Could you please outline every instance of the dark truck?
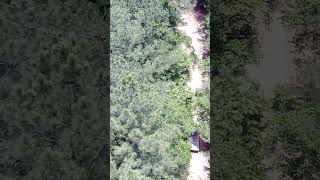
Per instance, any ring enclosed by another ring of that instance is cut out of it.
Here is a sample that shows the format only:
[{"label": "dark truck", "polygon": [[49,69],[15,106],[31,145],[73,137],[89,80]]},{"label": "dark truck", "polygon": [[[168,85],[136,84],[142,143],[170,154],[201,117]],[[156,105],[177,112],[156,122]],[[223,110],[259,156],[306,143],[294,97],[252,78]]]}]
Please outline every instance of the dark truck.
[{"label": "dark truck", "polygon": [[191,151],[191,152],[195,152],[196,153],[200,151],[205,151],[209,150],[210,143],[207,142],[201,139],[200,134],[198,130],[195,130],[192,134]]}]

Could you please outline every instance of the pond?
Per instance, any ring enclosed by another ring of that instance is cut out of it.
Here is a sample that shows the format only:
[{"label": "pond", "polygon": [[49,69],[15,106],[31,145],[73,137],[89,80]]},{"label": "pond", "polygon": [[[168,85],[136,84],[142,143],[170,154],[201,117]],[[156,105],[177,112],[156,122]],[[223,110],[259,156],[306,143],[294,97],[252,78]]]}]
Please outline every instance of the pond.
[{"label": "pond", "polygon": [[278,11],[276,11],[271,14],[271,21],[268,27],[260,20],[258,23],[257,29],[260,47],[258,47],[259,55],[261,52],[261,57],[258,64],[248,66],[247,69],[251,77],[259,81],[260,81],[263,95],[268,99],[272,97],[274,88],[279,84],[285,83],[289,82],[294,74],[293,56],[290,52],[293,50],[293,46],[290,42],[291,37],[289,31],[282,22],[281,18],[282,14]]}]

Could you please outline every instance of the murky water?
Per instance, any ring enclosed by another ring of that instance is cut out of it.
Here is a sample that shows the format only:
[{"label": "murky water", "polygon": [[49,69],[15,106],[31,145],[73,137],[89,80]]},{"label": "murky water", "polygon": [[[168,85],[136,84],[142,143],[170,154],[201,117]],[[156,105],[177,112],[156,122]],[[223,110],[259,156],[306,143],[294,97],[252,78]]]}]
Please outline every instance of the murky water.
[{"label": "murky water", "polygon": [[281,83],[285,83],[290,81],[291,77],[294,73],[293,58],[292,54],[290,52],[293,48],[292,44],[289,42],[290,40],[289,32],[288,31],[281,21],[282,14],[278,11],[274,11],[271,15],[272,19],[268,28],[262,22],[258,27],[258,36],[260,40],[260,49],[262,57],[257,65],[252,65],[248,66],[249,75],[261,82],[261,88],[265,97],[268,99],[273,96],[273,91],[276,86]]},{"label": "murky water", "polygon": [[[290,84],[292,80],[295,75],[294,62],[294,55],[290,52],[294,49],[293,44],[290,43],[291,39],[290,31],[287,28],[282,22],[281,18],[283,14],[278,10],[276,10],[270,14],[271,20],[269,25],[265,25],[260,19],[258,19],[259,25],[257,26],[259,42],[260,47],[258,47],[258,51],[260,51],[261,57],[260,62],[256,65],[252,65],[248,66],[249,75],[253,78],[257,80],[261,83],[261,89],[264,96],[268,101],[273,97],[276,86],[282,84]],[[279,171],[276,169],[272,169],[277,156],[273,155],[265,159],[261,162],[269,169],[266,171],[266,175],[267,179],[277,180],[281,179]]]}]

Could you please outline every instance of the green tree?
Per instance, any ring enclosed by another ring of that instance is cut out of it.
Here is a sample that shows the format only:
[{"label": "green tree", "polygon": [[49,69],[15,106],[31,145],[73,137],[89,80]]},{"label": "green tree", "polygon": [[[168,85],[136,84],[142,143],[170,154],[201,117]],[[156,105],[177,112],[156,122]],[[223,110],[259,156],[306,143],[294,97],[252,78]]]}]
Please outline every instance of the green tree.
[{"label": "green tree", "polygon": [[185,174],[190,158],[190,151],[189,136],[191,132],[191,125],[192,121],[190,97],[186,90],[184,80],[187,75],[187,67],[190,62],[189,58],[178,45],[181,37],[174,28],[178,17],[178,1],[165,1],[139,0],[127,1],[111,1],[111,95],[111,146],[112,179],[179,179]]},{"label": "green tree", "polygon": [[15,69],[9,69],[8,73],[0,78],[9,79],[16,77],[9,88],[8,96],[1,100],[0,111],[2,124],[4,128],[1,132],[2,148],[0,157],[2,178],[15,179],[100,179],[106,177],[106,171],[102,170],[106,168],[106,155],[107,145],[104,103],[104,83],[105,51],[104,40],[105,34],[104,27],[105,23],[96,5],[85,0],[77,1],[70,0],[66,1],[11,1],[1,2],[1,33],[4,33],[1,45],[1,58],[10,62]]},{"label": "green tree", "polygon": [[260,151],[262,142],[262,132],[265,123],[263,118],[264,102],[259,93],[259,84],[247,77],[245,68],[247,64],[254,63],[256,60],[254,47],[256,40],[254,22],[254,13],[260,6],[263,1],[244,0],[246,1],[216,1],[209,6],[211,11],[210,22],[211,29],[210,33],[212,53],[211,58],[211,75],[210,79],[211,87],[215,88],[211,90],[210,99],[211,126],[210,129],[211,142],[214,146],[213,171],[212,177],[228,179],[264,179],[264,172],[260,165],[261,155]]}]

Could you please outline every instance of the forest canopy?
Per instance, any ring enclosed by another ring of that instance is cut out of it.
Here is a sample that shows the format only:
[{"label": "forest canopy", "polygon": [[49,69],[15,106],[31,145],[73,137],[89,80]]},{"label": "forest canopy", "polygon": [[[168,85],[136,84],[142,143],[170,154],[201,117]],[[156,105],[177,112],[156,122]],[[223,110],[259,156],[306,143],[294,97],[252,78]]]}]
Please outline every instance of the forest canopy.
[{"label": "forest canopy", "polygon": [[111,0],[111,7],[111,122],[111,179],[146,179],[178,179],[185,175],[190,159],[190,148],[189,139],[192,129],[191,98],[185,87],[185,80],[187,76],[187,68],[190,62],[190,57],[178,46],[183,38],[175,29],[179,16],[179,9],[185,7],[178,1],[169,1],[165,0],[159,1],[147,0],[139,1]]},{"label": "forest canopy", "polygon": [[103,13],[100,9],[103,5],[96,4],[86,0],[46,1],[28,1],[13,0],[0,2],[0,31],[1,35],[0,52],[1,69],[0,74],[0,120],[1,130],[0,135],[1,139],[0,162],[0,179],[103,179],[107,177],[106,165],[107,157],[107,135],[105,119],[106,89],[105,65],[106,61],[105,51],[107,41]]}]

